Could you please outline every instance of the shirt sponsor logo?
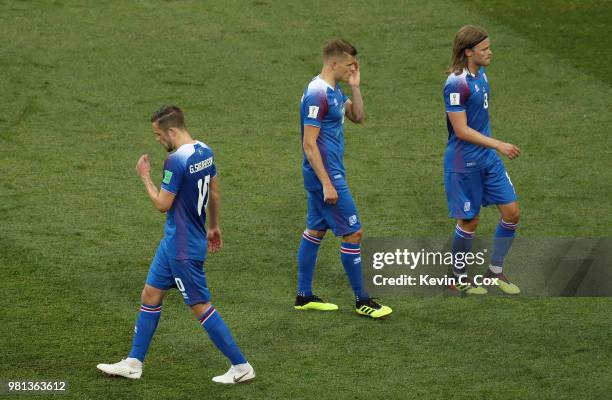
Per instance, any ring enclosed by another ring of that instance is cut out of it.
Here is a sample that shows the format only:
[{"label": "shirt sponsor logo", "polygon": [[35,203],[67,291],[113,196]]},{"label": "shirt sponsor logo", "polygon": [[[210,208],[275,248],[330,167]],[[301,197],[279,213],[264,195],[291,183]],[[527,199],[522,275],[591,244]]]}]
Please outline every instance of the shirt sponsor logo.
[{"label": "shirt sponsor logo", "polygon": [[189,170],[191,174],[198,172],[202,170],[211,166],[213,162],[212,156],[208,158],[198,163],[197,163],[189,165]]},{"label": "shirt sponsor logo", "polygon": [[319,107],[315,106],[309,106],[309,109],[308,118],[317,118],[319,110]]},{"label": "shirt sponsor logo", "polygon": [[460,105],[460,93],[450,93],[449,97],[450,105]]},{"label": "shirt sponsor logo", "polygon": [[164,170],[164,177],[162,181],[165,184],[169,184],[172,178],[173,173],[172,172],[168,170]]}]

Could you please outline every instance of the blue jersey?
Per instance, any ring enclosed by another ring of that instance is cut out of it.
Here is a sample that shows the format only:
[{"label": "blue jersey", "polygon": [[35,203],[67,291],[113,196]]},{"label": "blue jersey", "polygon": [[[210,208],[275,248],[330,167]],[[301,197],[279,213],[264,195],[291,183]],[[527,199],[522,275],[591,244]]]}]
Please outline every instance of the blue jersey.
[{"label": "blue jersey", "polygon": [[[466,68],[461,75],[450,74],[445,84],[443,92],[447,112],[466,112],[468,126],[486,136],[491,137],[488,108],[491,99],[489,86],[484,68],[480,67],[478,75],[472,75]],[[447,115],[448,141],[444,161],[444,172],[468,172],[483,169],[499,159],[494,149],[481,146],[462,140],[457,137]]]},{"label": "blue jersey", "polygon": [[[304,125],[319,127],[320,131],[317,142],[324,166],[334,187],[338,189],[343,189],[347,187],[343,162],[344,152],[344,122],[345,104],[348,100],[338,84],[333,88],[318,76],[311,80],[304,92],[301,100],[300,115],[302,141],[304,133]],[[304,180],[304,185],[307,190],[322,190],[322,185],[304,154],[302,169]]]},{"label": "blue jersey", "polygon": [[208,191],[210,179],[217,175],[212,150],[204,144],[198,141],[193,144],[184,144],[167,158],[164,165],[164,172],[161,188],[176,195],[175,196],[172,206],[168,211],[164,231],[164,239],[169,256],[178,259],[204,260],[207,252],[207,240],[205,227],[206,215],[206,207],[209,195]]}]

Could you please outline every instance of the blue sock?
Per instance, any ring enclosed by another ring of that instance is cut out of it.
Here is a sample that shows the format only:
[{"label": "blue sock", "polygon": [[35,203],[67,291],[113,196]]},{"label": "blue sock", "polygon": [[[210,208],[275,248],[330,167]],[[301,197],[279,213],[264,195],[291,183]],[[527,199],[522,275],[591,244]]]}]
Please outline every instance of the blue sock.
[{"label": "blue sock", "polygon": [[213,306],[210,306],[199,319],[200,323],[208,334],[210,339],[215,345],[230,361],[232,365],[242,364],[247,362],[233,338],[229,329],[221,317]]},{"label": "blue sock", "polygon": [[516,232],[517,224],[509,223],[500,218],[493,239],[493,250],[490,268],[493,273],[501,273],[504,259],[508,252],[512,244]]},{"label": "blue sock", "polygon": [[134,330],[134,332],[132,348],[129,354],[129,358],[136,358],[142,362],[144,362],[145,357],[159,321],[161,313],[162,305],[153,306],[142,304],[138,316]]},{"label": "blue sock", "polygon": [[[471,252],[472,248],[472,243],[474,235],[474,232],[470,232],[463,230],[457,223],[455,230],[452,246],[453,260],[455,260],[453,267],[453,273],[455,277],[457,277],[468,274],[465,267],[466,265],[464,261],[459,261],[465,259],[465,253]],[[459,256],[458,253],[463,253],[463,256]]]},{"label": "blue sock", "polygon": [[298,262],[298,281],[297,294],[301,296],[312,296],[312,285],[313,275],[316,264],[319,247],[322,239],[316,237],[309,234],[305,231],[302,236],[297,258]]},{"label": "blue sock", "polygon": [[341,260],[355,295],[357,302],[368,299],[369,295],[365,291],[363,286],[362,268],[360,250],[360,244],[344,242],[341,245]]}]

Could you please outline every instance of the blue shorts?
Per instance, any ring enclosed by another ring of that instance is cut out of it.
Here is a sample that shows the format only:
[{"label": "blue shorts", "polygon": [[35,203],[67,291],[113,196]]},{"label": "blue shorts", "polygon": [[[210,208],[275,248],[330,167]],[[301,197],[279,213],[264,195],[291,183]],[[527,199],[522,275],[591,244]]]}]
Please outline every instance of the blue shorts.
[{"label": "blue shorts", "polygon": [[324,198],[323,191],[308,191],[308,210],[306,223],[307,229],[319,231],[332,230],[335,236],[343,236],[351,234],[357,231],[361,228],[360,220],[357,212],[356,207],[349,190],[347,189],[337,189],[338,197],[336,204],[329,204],[324,202]]},{"label": "blue shorts", "polygon": [[146,281],[146,284],[162,290],[167,290],[173,288],[178,288],[182,295],[185,304],[191,306],[210,302],[210,293],[208,289],[204,269],[204,262],[197,260],[178,260],[168,256],[164,242],[162,239],[151,264]]},{"label": "blue shorts", "polygon": [[481,206],[509,204],[517,200],[517,196],[515,192],[514,187],[505,169],[502,161],[498,160],[488,167],[476,171],[463,173],[457,172],[445,172],[445,187],[449,212],[449,217],[459,219],[471,219],[475,217],[479,214]]}]

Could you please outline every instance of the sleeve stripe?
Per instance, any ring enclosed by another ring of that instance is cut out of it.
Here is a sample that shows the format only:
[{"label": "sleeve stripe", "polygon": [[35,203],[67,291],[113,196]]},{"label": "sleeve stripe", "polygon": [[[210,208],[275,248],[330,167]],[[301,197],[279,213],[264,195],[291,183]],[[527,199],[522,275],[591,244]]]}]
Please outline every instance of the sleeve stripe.
[{"label": "sleeve stripe", "polygon": [[163,185],[162,183],[161,190],[163,190],[174,195],[176,195],[176,192],[173,191],[168,188],[167,187],[164,183]]}]

